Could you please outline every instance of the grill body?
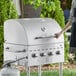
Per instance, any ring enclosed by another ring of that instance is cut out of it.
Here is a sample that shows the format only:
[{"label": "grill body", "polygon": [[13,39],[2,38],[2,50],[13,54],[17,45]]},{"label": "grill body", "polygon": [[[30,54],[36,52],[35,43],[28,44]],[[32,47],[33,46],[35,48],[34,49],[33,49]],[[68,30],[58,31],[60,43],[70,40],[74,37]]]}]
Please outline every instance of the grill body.
[{"label": "grill body", "polygon": [[60,31],[61,29],[59,25],[54,19],[46,18],[45,19],[41,18],[27,18],[25,19],[15,19],[7,20],[4,24],[4,41],[5,39],[4,48],[4,61],[11,60],[15,60],[23,57],[27,57],[26,58],[17,62],[18,66],[19,65],[35,66],[47,64],[54,63],[64,62],[64,38],[62,34],[58,39],[54,38],[54,34]]}]

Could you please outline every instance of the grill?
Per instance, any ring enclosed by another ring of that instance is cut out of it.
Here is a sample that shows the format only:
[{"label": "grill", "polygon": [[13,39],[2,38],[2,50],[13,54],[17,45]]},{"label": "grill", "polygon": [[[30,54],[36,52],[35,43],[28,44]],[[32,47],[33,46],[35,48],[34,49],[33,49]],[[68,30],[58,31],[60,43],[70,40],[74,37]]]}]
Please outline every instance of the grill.
[{"label": "grill", "polygon": [[26,58],[19,61],[17,61],[18,66],[19,65],[26,66],[40,66],[45,64],[56,63],[60,63],[64,62],[64,38],[62,34],[57,40],[54,36],[54,34],[60,31],[61,29],[59,25],[54,19],[48,18],[27,18],[25,19],[15,19],[7,20],[4,24],[4,41],[5,39],[4,48],[4,61],[12,60],[12,61],[17,59],[25,57]]}]

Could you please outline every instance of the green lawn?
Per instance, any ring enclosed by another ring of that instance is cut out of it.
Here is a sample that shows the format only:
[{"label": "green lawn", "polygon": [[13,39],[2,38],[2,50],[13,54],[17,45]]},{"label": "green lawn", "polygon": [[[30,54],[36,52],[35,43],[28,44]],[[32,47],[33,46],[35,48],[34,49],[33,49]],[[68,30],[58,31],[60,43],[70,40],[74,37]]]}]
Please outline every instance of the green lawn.
[{"label": "green lawn", "polygon": [[[59,71],[55,70],[50,70],[52,71],[42,71],[42,76],[59,76]],[[63,71],[63,76],[76,76],[76,69],[66,69],[64,70]],[[31,76],[38,76],[37,72],[31,72]],[[26,73],[22,72],[21,75],[22,76],[27,76]]]}]

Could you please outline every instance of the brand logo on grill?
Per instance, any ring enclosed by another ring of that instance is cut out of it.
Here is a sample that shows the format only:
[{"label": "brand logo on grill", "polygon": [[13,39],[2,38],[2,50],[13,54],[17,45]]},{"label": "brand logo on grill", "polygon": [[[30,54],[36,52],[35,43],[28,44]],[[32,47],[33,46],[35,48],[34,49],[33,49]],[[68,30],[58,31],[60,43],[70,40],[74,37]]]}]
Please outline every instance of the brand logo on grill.
[{"label": "brand logo on grill", "polygon": [[43,27],[42,26],[41,31],[45,32],[47,30],[45,29],[47,28]]}]

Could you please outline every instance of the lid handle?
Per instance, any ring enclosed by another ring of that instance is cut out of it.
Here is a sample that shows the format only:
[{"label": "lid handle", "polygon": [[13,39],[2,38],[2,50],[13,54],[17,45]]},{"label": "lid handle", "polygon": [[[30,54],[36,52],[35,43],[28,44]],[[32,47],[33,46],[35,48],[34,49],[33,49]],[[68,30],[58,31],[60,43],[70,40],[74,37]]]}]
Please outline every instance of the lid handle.
[{"label": "lid handle", "polygon": [[53,35],[49,36],[45,36],[47,37],[39,36],[41,37],[35,37],[35,39],[42,39],[51,38],[55,38],[55,36]]}]

